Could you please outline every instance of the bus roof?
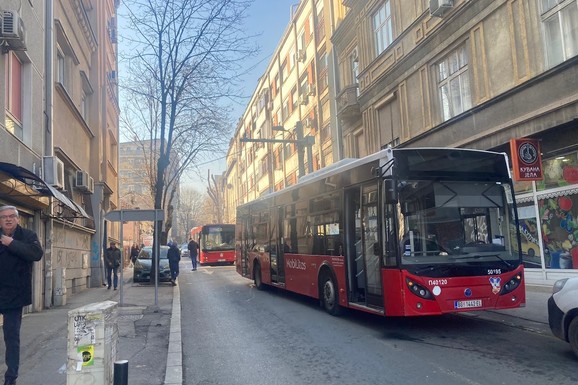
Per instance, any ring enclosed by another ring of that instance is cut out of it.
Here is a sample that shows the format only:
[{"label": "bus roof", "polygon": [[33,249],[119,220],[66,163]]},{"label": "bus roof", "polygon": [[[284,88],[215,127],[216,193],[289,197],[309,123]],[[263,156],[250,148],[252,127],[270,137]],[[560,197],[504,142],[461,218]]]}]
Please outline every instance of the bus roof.
[{"label": "bus roof", "polygon": [[[284,194],[308,184],[328,178],[334,175],[342,174],[347,171],[363,165],[369,163],[379,160],[379,164],[382,168],[388,162],[395,158],[395,154],[399,153],[402,157],[407,158],[414,154],[425,153],[446,152],[449,157],[459,154],[468,154],[481,156],[484,154],[507,158],[507,154],[490,151],[461,148],[427,147],[409,148],[387,148],[362,158],[346,158],[299,178],[298,182],[281,190],[263,195],[256,199],[240,206],[267,200],[281,194]],[[506,165],[505,173],[509,177],[509,170]]]}]

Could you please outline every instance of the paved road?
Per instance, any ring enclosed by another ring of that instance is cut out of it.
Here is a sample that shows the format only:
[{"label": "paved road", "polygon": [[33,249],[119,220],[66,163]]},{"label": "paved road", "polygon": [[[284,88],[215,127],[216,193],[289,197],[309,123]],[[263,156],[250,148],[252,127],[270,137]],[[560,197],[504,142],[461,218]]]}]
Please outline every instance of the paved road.
[{"label": "paved road", "polygon": [[331,317],[319,308],[316,301],[276,290],[258,291],[252,287],[251,282],[237,275],[233,267],[204,267],[197,271],[180,276],[180,285],[184,383],[188,385],[199,384],[243,385],[248,384],[405,384],[411,383],[448,385],[517,384],[540,385],[546,384],[569,385],[578,382],[575,358],[567,345],[548,334],[522,327],[516,327],[478,315],[453,315],[434,317],[386,319],[353,311],[342,317]]}]

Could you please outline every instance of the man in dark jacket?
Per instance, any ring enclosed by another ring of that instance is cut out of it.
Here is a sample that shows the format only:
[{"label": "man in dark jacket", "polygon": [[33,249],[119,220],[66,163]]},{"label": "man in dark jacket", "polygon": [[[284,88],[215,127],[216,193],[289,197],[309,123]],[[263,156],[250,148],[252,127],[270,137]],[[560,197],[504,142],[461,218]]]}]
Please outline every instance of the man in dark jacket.
[{"label": "man in dark jacket", "polygon": [[167,257],[169,261],[169,265],[171,274],[171,283],[176,287],[176,280],[179,274],[179,270],[180,252],[176,243],[170,242],[168,243],[169,249],[167,253]]},{"label": "man in dark jacket", "polygon": [[4,385],[15,385],[18,375],[20,356],[20,333],[23,307],[32,304],[32,276],[33,262],[40,260],[44,253],[37,236],[33,231],[22,228],[19,224],[19,214],[15,206],[1,206],[0,214],[0,312],[3,316],[3,328],[6,351],[5,361],[7,366]]},{"label": "man in dark jacket", "polygon": [[107,289],[111,289],[111,284],[114,285],[114,290],[117,290],[118,282],[118,269],[121,264],[121,254],[120,249],[116,248],[116,242],[112,241],[110,243],[110,247],[106,249],[105,254],[105,261],[107,284]]},{"label": "man in dark jacket", "polygon": [[187,247],[189,251],[191,260],[192,262],[192,269],[193,271],[197,270],[197,259],[199,246],[198,243],[191,238],[189,242]]}]

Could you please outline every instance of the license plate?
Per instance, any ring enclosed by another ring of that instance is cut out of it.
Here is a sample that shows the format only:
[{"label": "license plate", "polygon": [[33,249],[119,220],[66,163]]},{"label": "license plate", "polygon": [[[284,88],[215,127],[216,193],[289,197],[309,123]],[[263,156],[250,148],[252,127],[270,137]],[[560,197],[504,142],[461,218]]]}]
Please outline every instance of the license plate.
[{"label": "license plate", "polygon": [[225,262],[225,259],[218,259],[218,262]]},{"label": "license plate", "polygon": [[460,300],[454,301],[454,307],[455,309],[476,308],[482,307],[482,302],[481,298],[476,300]]}]

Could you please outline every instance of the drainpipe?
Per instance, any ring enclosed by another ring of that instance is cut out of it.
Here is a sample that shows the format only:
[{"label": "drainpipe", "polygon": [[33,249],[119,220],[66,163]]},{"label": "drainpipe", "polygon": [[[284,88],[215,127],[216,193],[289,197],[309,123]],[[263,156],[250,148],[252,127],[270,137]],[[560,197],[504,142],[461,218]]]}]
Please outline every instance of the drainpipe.
[{"label": "drainpipe", "polygon": [[[44,81],[45,101],[44,112],[45,116],[44,139],[44,156],[53,156],[54,152],[53,139],[53,85],[54,81],[53,76],[53,67],[54,57],[53,53],[54,45],[54,25],[53,0],[46,0],[45,5],[45,66]],[[44,243],[45,247],[44,258],[44,307],[49,309],[52,305],[53,281],[53,266],[52,262],[53,250],[53,243],[52,245],[54,223],[52,217],[53,209],[51,204],[48,208],[48,218],[45,223],[45,238]]]}]

